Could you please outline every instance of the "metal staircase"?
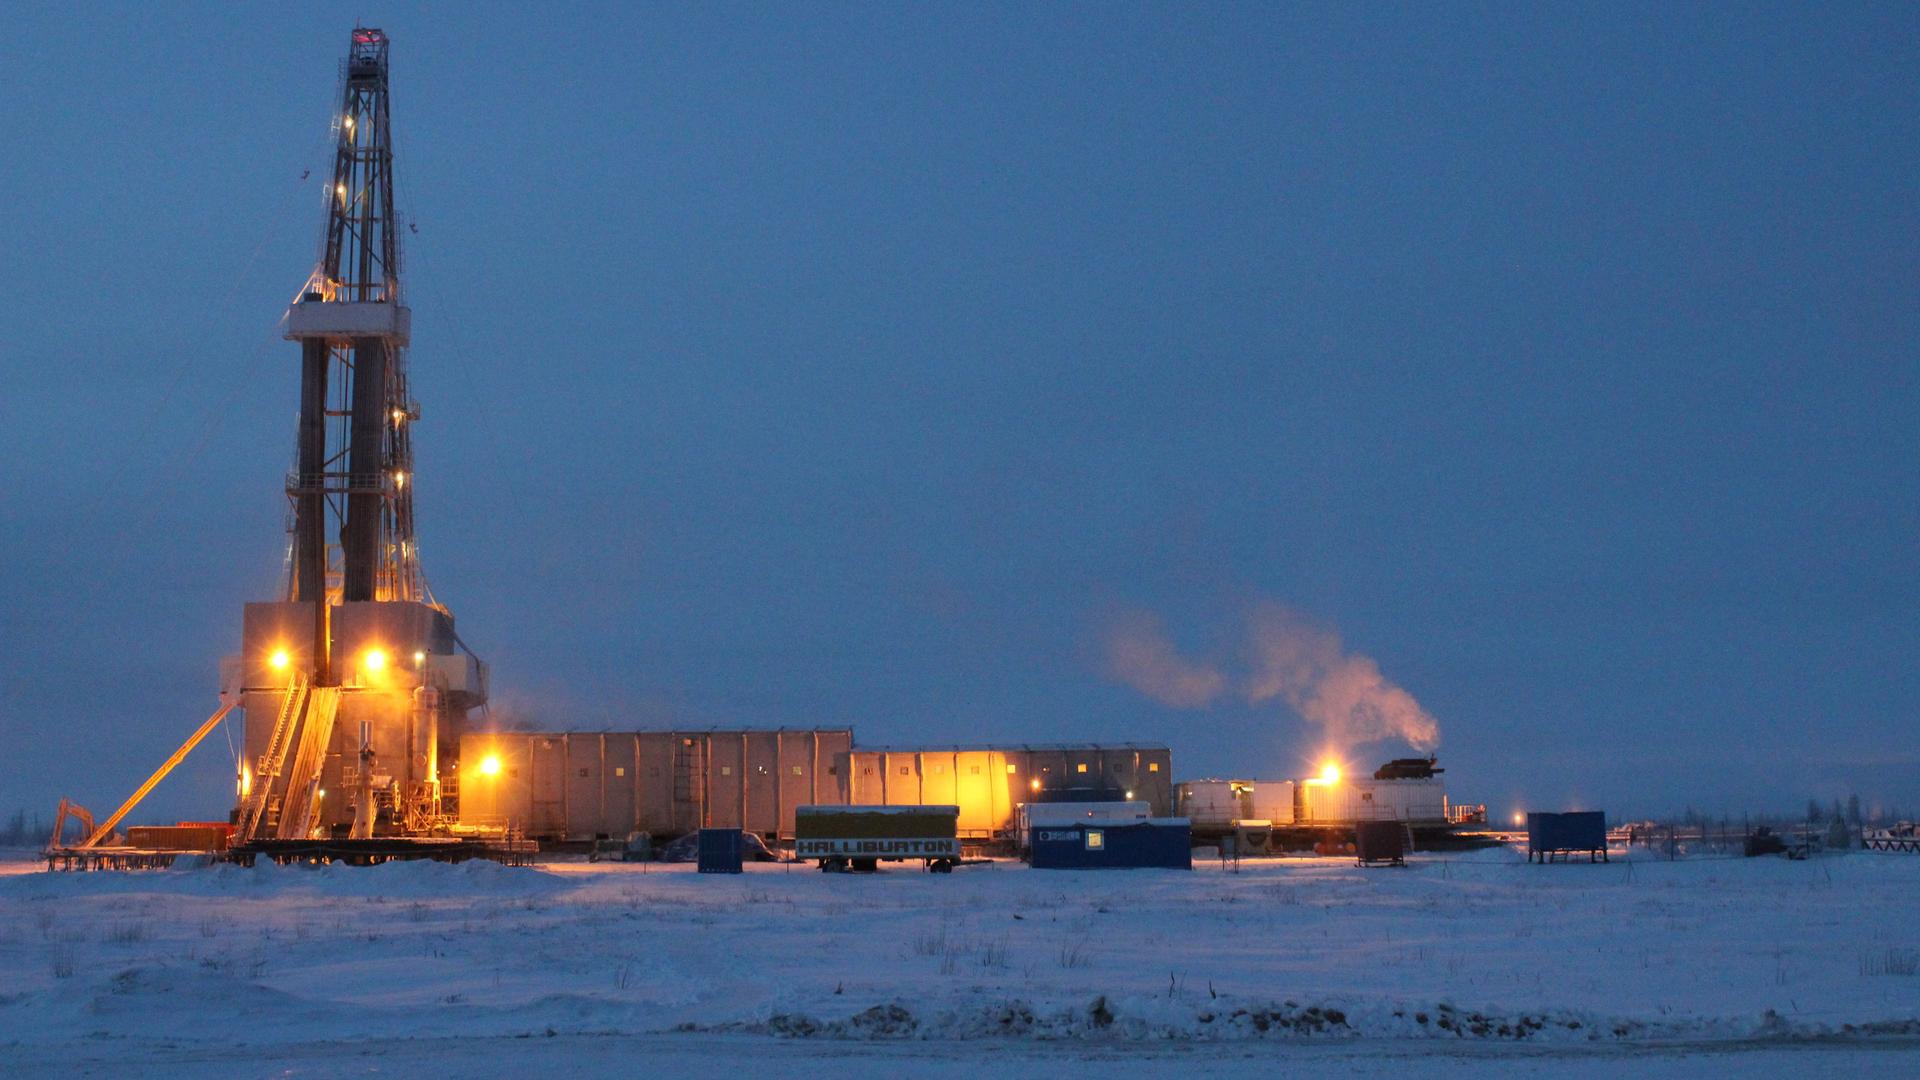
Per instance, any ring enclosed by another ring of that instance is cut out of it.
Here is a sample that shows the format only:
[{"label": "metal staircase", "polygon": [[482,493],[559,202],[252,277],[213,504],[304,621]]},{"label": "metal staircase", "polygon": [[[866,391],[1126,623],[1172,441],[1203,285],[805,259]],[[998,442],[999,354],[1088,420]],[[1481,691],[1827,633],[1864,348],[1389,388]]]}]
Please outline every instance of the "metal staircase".
[{"label": "metal staircase", "polygon": [[288,774],[285,797],[277,825],[276,836],[280,839],[306,839],[311,836],[319,811],[319,787],[327,753],[331,743],[341,692],[340,687],[315,687],[310,691],[292,768]]},{"label": "metal staircase", "polygon": [[309,679],[303,671],[295,674],[289,684],[275,723],[266,752],[257,761],[248,798],[237,832],[237,841],[243,843],[253,839],[265,818],[274,781],[283,771],[291,733],[306,703],[309,691]]},{"label": "metal staircase", "polygon": [[[674,747],[672,762],[673,776],[673,806],[671,810],[671,821],[677,827],[695,829],[706,826],[706,786],[704,742],[683,738]],[[682,820],[683,814],[691,823]]]}]

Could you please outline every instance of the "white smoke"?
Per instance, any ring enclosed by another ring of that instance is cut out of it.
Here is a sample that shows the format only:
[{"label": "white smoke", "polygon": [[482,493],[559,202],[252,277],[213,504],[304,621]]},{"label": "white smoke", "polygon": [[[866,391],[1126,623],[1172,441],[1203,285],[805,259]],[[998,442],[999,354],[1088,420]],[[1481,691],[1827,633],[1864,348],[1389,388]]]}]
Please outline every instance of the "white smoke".
[{"label": "white smoke", "polygon": [[1204,709],[1232,692],[1254,706],[1278,700],[1305,720],[1323,730],[1328,744],[1339,749],[1396,737],[1425,752],[1438,746],[1438,722],[1405,690],[1387,679],[1372,658],[1346,651],[1338,633],[1281,604],[1261,600],[1248,611],[1245,624],[1244,653],[1247,670],[1235,677],[1218,665],[1185,656],[1167,635],[1162,620],[1150,612],[1131,608],[1110,616],[1104,629],[1105,665],[1109,676],[1168,706],[1186,709]]},{"label": "white smoke", "polygon": [[1338,634],[1281,605],[1262,601],[1248,615],[1248,657],[1252,670],[1242,684],[1245,698],[1256,705],[1278,698],[1306,720],[1324,729],[1332,745],[1343,747],[1397,737],[1424,751],[1433,749],[1439,742],[1438,723],[1410,693],[1386,679],[1373,659],[1346,651]]},{"label": "white smoke", "polygon": [[1210,666],[1183,658],[1175,644],[1168,638],[1161,620],[1149,611],[1129,610],[1116,613],[1109,621],[1104,634],[1105,660],[1108,675],[1163,704],[1178,708],[1204,708],[1227,689],[1227,676]]}]

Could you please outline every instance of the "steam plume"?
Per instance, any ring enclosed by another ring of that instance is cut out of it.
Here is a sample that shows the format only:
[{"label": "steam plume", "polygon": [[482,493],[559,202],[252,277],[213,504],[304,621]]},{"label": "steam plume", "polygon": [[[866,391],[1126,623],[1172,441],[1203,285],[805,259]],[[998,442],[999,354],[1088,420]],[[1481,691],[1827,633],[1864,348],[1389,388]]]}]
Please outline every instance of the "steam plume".
[{"label": "steam plume", "polygon": [[1161,620],[1149,612],[1129,609],[1111,618],[1105,633],[1106,668],[1109,676],[1164,704],[1178,708],[1203,708],[1226,691],[1227,676],[1210,666],[1184,658],[1166,634]]},{"label": "steam plume", "polygon": [[1323,729],[1329,744],[1341,748],[1397,737],[1421,750],[1432,750],[1439,741],[1438,723],[1410,693],[1385,678],[1374,659],[1345,651],[1339,634],[1278,603],[1263,601],[1254,605],[1246,618],[1245,655],[1248,671],[1237,679],[1217,665],[1184,656],[1167,635],[1161,619],[1146,610],[1126,610],[1110,618],[1103,634],[1107,675],[1164,704],[1183,709],[1207,708],[1232,690],[1255,706],[1278,699],[1303,719]]},{"label": "steam plume", "polygon": [[1325,730],[1331,743],[1343,747],[1397,736],[1422,751],[1434,748],[1439,741],[1438,722],[1406,691],[1385,678],[1372,658],[1346,652],[1338,634],[1277,603],[1263,602],[1255,606],[1248,618],[1248,654],[1253,670],[1242,685],[1247,701],[1257,704],[1279,698],[1303,718]]}]

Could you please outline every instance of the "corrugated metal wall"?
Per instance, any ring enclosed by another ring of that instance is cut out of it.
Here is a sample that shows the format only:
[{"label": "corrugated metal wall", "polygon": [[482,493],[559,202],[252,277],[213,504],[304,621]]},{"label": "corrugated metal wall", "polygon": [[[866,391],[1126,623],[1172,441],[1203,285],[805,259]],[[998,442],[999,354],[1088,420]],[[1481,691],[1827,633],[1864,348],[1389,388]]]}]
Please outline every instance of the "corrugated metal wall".
[{"label": "corrugated metal wall", "polygon": [[[513,825],[536,837],[579,840],[645,830],[665,837],[704,827],[741,828],[768,836],[791,837],[797,804],[847,802],[845,779],[837,765],[852,746],[850,730],[803,729],[743,731],[587,733],[472,733],[461,740],[460,819],[464,825]],[[498,760],[498,772],[488,775],[480,766],[490,758]]]},{"label": "corrugated metal wall", "polygon": [[1349,778],[1332,785],[1308,780],[1299,789],[1300,824],[1352,822],[1372,820],[1441,821],[1445,819],[1445,787],[1442,778],[1381,780],[1369,778]]},{"label": "corrugated metal wall", "polygon": [[1131,799],[1149,803],[1153,816],[1167,816],[1173,811],[1170,752],[1165,746],[1077,745],[852,749],[845,757],[849,802],[862,805],[951,804],[961,807],[960,835],[967,838],[983,838],[1011,832],[1015,806],[1033,800],[1036,782],[1043,788],[1109,786],[1132,792]]}]

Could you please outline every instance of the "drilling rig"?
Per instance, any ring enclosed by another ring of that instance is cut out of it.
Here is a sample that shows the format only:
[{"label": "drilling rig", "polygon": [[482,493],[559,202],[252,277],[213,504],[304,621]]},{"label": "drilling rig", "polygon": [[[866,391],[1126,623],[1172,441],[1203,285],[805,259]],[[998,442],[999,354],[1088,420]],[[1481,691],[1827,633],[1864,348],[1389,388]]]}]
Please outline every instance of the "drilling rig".
[{"label": "drilling rig", "polygon": [[[300,344],[300,390],[293,468],[286,478],[290,542],[284,596],[244,606],[241,654],[224,662],[219,707],[117,810],[97,826],[86,809],[63,799],[47,853],[50,868],[167,866],[181,850],[227,850],[245,862],[264,852],[279,860],[341,858],[362,863],[414,857],[520,859],[515,849],[476,829],[458,827],[458,746],[468,712],[485,704],[487,668],[458,638],[451,612],[432,596],[421,570],[414,528],[411,428],[421,415],[407,382],[410,312],[403,295],[389,104],[388,39],[380,29],[355,27],[344,63],[320,258],[284,318],[285,338]],[[237,800],[230,822],[132,828],[119,844],[115,827],[237,707],[245,716],[243,746],[237,766]],[[82,840],[70,846],[63,836],[69,815],[82,822]]]},{"label": "drilling rig", "polygon": [[285,318],[285,337],[300,346],[300,393],[293,468],[286,478],[290,541],[285,593],[279,600],[245,605],[242,655],[233,663],[231,692],[244,712],[244,747],[238,767],[234,842],[424,836],[442,832],[457,811],[457,747],[467,714],[486,700],[486,667],[458,640],[451,612],[433,598],[421,569],[414,527],[411,429],[422,415],[409,390],[407,359],[411,324],[401,279],[400,219],[395,208],[387,36],[376,28],[355,27],[345,61],[319,260]]}]

